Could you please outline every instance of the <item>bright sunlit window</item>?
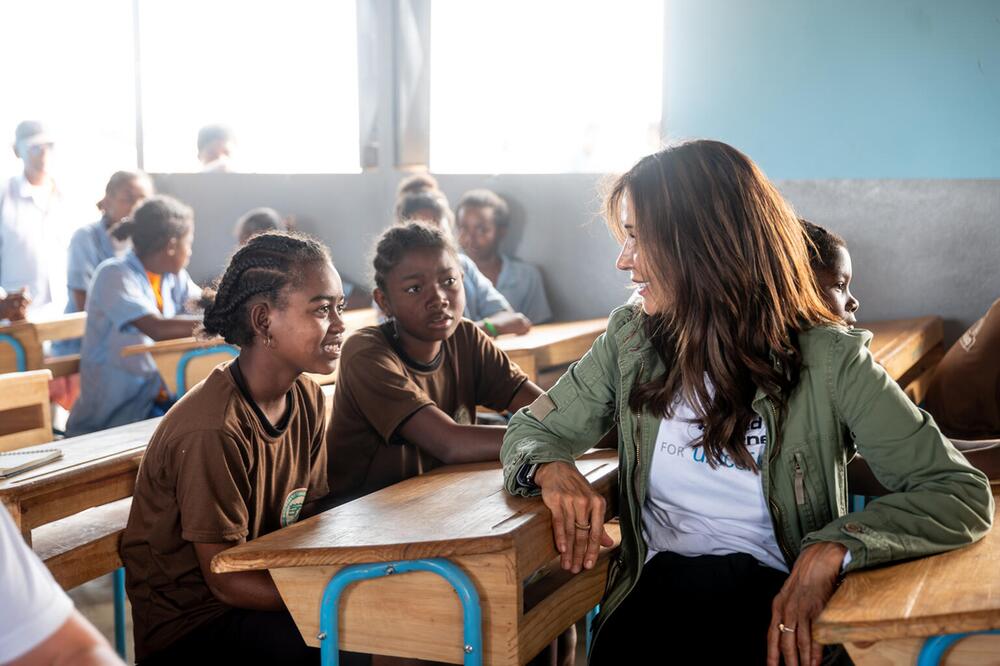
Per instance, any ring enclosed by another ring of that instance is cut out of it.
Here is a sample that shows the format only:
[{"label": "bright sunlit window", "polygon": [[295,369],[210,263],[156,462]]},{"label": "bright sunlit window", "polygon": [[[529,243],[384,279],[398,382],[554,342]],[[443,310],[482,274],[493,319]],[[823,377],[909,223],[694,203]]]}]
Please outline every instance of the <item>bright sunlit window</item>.
[{"label": "bright sunlit window", "polygon": [[155,172],[195,172],[203,169],[198,159],[197,137],[200,128],[214,123],[228,126],[235,135],[227,170],[266,173],[347,173],[360,171],[358,136],[358,80],[356,3],[352,0],[212,0],[144,0],[140,4],[140,32],[145,169]]},{"label": "bright sunlit window", "polygon": [[131,0],[103,0],[99,2],[80,2],[76,0],[33,0],[29,2],[3,2],[0,6],[0,25],[4,26],[0,46],[0,62],[4,62],[0,117],[0,175],[5,179],[21,171],[22,165],[12,152],[16,124],[23,120],[40,120],[56,142],[48,168],[73,211],[71,221],[82,224],[100,217],[94,203],[102,197],[107,179],[115,170],[136,168],[135,126],[134,57]]},{"label": "bright sunlit window", "polygon": [[584,0],[433,0],[431,7],[431,99],[430,168],[441,173],[523,173],[602,172],[622,170],[659,147],[662,89],[663,0],[631,0],[624,2]]}]

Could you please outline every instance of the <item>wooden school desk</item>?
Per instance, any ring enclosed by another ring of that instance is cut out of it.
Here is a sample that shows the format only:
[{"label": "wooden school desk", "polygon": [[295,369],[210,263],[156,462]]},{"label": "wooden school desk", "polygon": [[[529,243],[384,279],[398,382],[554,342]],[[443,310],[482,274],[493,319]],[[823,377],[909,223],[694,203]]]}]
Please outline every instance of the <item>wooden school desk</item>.
[{"label": "wooden school desk", "polygon": [[597,337],[607,329],[608,317],[587,320],[536,325],[525,336],[504,335],[497,338],[496,343],[533,381],[537,380],[539,373],[546,369],[571,363],[578,360],[590,349]]},{"label": "wooden school desk", "polygon": [[[1000,630],[1000,534],[998,509],[991,532],[979,542],[957,550],[890,566],[849,574],[813,626],[814,638],[824,644],[845,643],[856,666],[928,665],[939,663],[935,655],[952,643],[943,636]],[[950,666],[1000,664],[1000,633],[974,635],[958,642],[940,663]],[[922,655],[923,661],[917,661],[922,649],[935,654]]]},{"label": "wooden school desk", "polygon": [[165,385],[170,395],[181,396],[210,373],[217,365],[238,355],[238,348],[227,344],[221,339],[204,340],[192,337],[158,341],[148,344],[139,344],[126,346],[120,351],[123,357],[147,353],[151,355]]},{"label": "wooden school desk", "polygon": [[62,459],[6,479],[0,479],[0,499],[30,545],[32,529],[74,514],[84,510],[131,496],[141,458],[152,435],[160,420],[156,418],[80,436],[21,449],[25,451],[56,448],[62,450]]},{"label": "wooden school desk", "polygon": [[79,354],[57,357],[44,357],[43,346],[46,341],[59,341],[83,336],[86,323],[86,313],[72,313],[44,319],[16,322],[0,328],[0,372],[21,372],[29,370],[49,369],[55,377],[67,376],[79,372]]},{"label": "wooden school desk", "polygon": [[[504,490],[498,462],[450,467],[410,479],[216,555],[211,566],[216,573],[268,569],[306,642],[330,652],[338,645],[344,650],[420,658],[456,663],[523,664],[596,605],[603,592],[611,549],[605,549],[594,568],[574,576],[559,569],[551,533],[551,514],[539,498],[510,497]],[[617,452],[592,451],[576,462],[596,490],[609,500],[609,512],[613,514],[617,488]],[[425,571],[396,575],[428,560],[447,573],[455,570],[472,580],[470,585],[457,584],[470,606],[481,609],[481,645],[462,628],[480,624],[473,619],[465,622],[456,592],[444,579]],[[320,611],[325,589],[335,573],[346,577],[359,570],[344,567],[361,564],[361,575],[371,569],[378,578],[361,580],[344,591],[339,613],[324,619],[322,641]]]},{"label": "wooden school desk", "polygon": [[923,399],[932,372],[944,354],[943,337],[943,320],[936,315],[915,318],[864,323],[857,326],[872,332],[874,336],[870,347],[874,357],[918,405]]}]

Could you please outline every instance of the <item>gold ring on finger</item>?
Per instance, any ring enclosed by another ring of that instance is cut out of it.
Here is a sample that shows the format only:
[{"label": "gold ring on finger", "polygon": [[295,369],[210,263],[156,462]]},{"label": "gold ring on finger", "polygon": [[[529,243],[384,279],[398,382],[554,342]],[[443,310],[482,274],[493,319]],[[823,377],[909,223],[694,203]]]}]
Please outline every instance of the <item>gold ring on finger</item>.
[{"label": "gold ring on finger", "polygon": [[577,530],[585,531],[591,529],[591,524],[589,523],[584,524],[576,521],[574,521],[575,526]]},{"label": "gold ring on finger", "polygon": [[779,630],[784,633],[794,633],[796,630],[794,626],[793,627],[789,627],[783,624],[784,623],[779,623]]}]

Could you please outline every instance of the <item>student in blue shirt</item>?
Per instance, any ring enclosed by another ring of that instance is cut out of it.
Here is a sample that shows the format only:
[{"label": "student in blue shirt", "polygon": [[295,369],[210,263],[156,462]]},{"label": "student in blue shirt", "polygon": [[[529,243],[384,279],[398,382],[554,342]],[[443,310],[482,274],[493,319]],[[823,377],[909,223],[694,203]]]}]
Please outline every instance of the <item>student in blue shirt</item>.
[{"label": "student in blue shirt", "polygon": [[[153,195],[154,190],[152,180],[144,172],[123,170],[115,172],[108,181],[103,199],[96,204],[102,215],[101,219],[76,230],[71,239],[68,252],[67,277],[68,298],[65,313],[85,312],[86,294],[98,265],[107,259],[122,256],[129,248],[129,241],[119,241],[111,235],[112,228],[129,215],[138,204]],[[81,339],[73,339],[53,343],[53,355],[61,355],[80,353]]]},{"label": "student in blue shirt", "polygon": [[89,291],[86,304],[87,320],[81,355],[81,396],[74,406],[67,424],[67,434],[73,436],[141,420],[164,413],[171,403],[151,355],[145,354],[123,357],[120,350],[127,345],[191,336],[201,317],[187,314],[190,300],[200,298],[201,291],[184,269],[190,257],[193,237],[193,213],[189,207],[170,197],[158,196],[149,199],[136,210],[132,219],[124,221],[115,228],[118,239],[132,238],[133,250],[122,257],[109,259],[98,267]]},{"label": "student in blue shirt", "polygon": [[[523,334],[529,332],[532,321],[523,314],[513,310],[507,300],[479,270],[471,259],[463,254],[458,254],[459,264],[462,270],[466,301],[464,317],[472,320],[491,337],[507,333]],[[402,194],[397,201],[396,212],[397,223],[417,221],[434,225],[453,238],[451,212],[444,194],[438,191],[426,190]]]},{"label": "student in blue shirt", "polygon": [[463,250],[476,264],[479,270],[490,280],[509,302],[514,310],[522,313],[535,324],[551,320],[552,313],[548,303],[540,270],[536,266],[500,253],[499,248],[509,229],[510,216],[508,204],[495,193],[487,189],[477,189],[465,193],[459,201],[456,211],[458,240]]}]

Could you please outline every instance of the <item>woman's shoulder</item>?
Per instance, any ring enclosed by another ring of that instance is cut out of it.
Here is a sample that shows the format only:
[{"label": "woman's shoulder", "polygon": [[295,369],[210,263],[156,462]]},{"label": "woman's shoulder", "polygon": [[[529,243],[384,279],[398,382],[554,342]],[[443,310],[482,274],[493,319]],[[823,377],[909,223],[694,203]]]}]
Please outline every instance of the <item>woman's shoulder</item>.
[{"label": "woman's shoulder", "polygon": [[644,324],[647,316],[638,303],[628,303],[617,307],[609,314],[607,333],[617,339],[623,341],[638,335],[645,339]]}]

